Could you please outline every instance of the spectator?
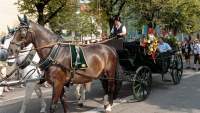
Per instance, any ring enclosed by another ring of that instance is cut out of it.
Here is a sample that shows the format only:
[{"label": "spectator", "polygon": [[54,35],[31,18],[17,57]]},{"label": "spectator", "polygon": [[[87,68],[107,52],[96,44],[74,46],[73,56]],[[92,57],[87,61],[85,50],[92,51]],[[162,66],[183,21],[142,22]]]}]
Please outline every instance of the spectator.
[{"label": "spectator", "polygon": [[191,41],[190,43],[191,39],[190,41],[191,38],[187,39],[186,37],[185,40],[183,44],[182,49],[185,59],[186,63],[186,68],[188,68],[189,70],[190,66],[190,60],[191,46]]},{"label": "spectator", "polygon": [[160,53],[162,53],[172,50],[172,49],[169,44],[163,41],[162,38],[159,38],[159,42],[158,49]]},{"label": "spectator", "polygon": [[197,71],[198,69],[198,65],[200,62],[199,55],[200,51],[200,47],[198,39],[195,39],[193,45],[193,50],[194,58],[194,62],[193,69]]}]

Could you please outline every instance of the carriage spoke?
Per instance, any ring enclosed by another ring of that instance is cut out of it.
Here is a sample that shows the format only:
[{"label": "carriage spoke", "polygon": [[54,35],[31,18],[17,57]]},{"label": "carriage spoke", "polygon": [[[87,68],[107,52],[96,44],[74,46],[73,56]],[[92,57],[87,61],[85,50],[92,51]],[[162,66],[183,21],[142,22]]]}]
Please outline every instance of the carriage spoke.
[{"label": "carriage spoke", "polygon": [[174,84],[179,84],[182,77],[183,69],[183,65],[181,56],[175,56],[175,58],[173,62],[174,65],[171,69],[171,73],[172,79]]}]

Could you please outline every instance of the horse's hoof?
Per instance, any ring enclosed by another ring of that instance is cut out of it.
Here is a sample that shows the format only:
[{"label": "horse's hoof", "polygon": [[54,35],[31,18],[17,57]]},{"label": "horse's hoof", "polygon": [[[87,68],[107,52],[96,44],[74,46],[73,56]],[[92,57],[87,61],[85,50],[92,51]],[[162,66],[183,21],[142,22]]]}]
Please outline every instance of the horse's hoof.
[{"label": "horse's hoof", "polygon": [[78,105],[79,107],[83,107],[84,106],[83,103],[79,103]]},{"label": "horse's hoof", "polygon": [[111,105],[104,105],[105,113],[111,113],[112,110]]}]

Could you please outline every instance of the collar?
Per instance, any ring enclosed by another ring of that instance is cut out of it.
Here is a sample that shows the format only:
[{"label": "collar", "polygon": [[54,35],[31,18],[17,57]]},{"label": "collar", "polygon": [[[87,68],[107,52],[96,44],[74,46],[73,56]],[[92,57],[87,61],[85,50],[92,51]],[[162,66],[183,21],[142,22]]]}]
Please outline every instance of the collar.
[{"label": "collar", "polygon": [[[59,44],[55,44],[57,45],[54,45],[49,54],[47,58],[39,63],[39,67],[43,70],[49,69],[48,68],[48,67],[56,62],[56,60],[55,60],[58,54],[60,49],[60,45]],[[60,41],[62,42],[61,38]]]}]

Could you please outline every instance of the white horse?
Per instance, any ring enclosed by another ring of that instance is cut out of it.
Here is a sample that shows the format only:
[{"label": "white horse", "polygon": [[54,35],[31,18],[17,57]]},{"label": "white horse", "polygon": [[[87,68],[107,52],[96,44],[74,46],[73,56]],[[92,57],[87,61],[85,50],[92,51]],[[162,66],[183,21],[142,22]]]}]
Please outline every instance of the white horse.
[{"label": "white horse", "polygon": [[76,97],[78,101],[78,104],[81,108],[83,106],[86,99],[86,94],[85,96],[86,92],[89,92],[91,88],[91,82],[88,83],[82,84],[75,84],[75,91]]},{"label": "white horse", "polygon": [[[41,108],[40,113],[45,113],[46,111],[46,104],[44,99],[42,93],[40,86],[38,83],[38,81],[29,81],[24,85],[26,85],[25,90],[25,95],[21,108],[20,113],[25,113],[26,108],[27,104],[29,101],[32,95],[32,94],[34,90],[36,94],[40,100]],[[35,54],[30,64],[31,65],[26,66],[24,69],[20,70],[22,72],[22,76],[23,80],[29,80],[38,79],[40,78],[40,74],[41,72],[34,63],[39,63],[40,58],[39,57],[37,53],[35,53]],[[27,56],[29,53],[30,52],[23,52],[25,53],[20,53],[16,59],[17,64],[20,64],[26,60]],[[25,48],[28,50],[30,50],[32,48],[32,44]],[[33,70],[32,71],[32,72],[29,71]]]},{"label": "white horse", "polygon": [[[34,90],[36,94],[40,100],[41,108],[40,113],[45,113],[46,111],[46,104],[44,99],[42,93],[40,86],[38,83],[38,81],[30,81],[32,82],[28,81],[30,82],[26,82],[25,92],[25,96],[21,107],[20,113],[25,113],[26,108],[27,104],[29,101],[32,95],[32,94]],[[35,79],[40,77],[40,74],[38,73],[42,73],[38,69],[33,63],[33,62],[38,63],[40,59],[39,58],[38,54],[36,52],[32,60],[32,62],[23,69],[19,70],[23,72],[21,78],[22,76],[23,80],[31,79]],[[19,64],[20,66],[25,59],[26,61],[27,55],[30,53],[28,52],[23,52],[25,53],[20,53],[16,59],[11,59],[15,61],[14,65]],[[10,43],[11,39],[12,41],[12,36],[9,37],[11,38],[7,38],[5,43],[7,48],[9,47]],[[32,45],[29,45],[29,46],[24,49],[30,50],[32,47]],[[34,70],[33,71],[29,73],[30,70]]]},{"label": "white horse", "polygon": [[[1,79],[6,77],[7,71],[6,69],[7,65],[6,60],[8,56],[8,53],[6,49],[7,49],[9,44],[5,41],[7,37],[8,36],[3,36],[5,37],[1,37],[0,40],[0,77]],[[0,96],[3,96],[3,93],[4,87],[0,87]],[[6,81],[3,82],[6,83]]]}]

